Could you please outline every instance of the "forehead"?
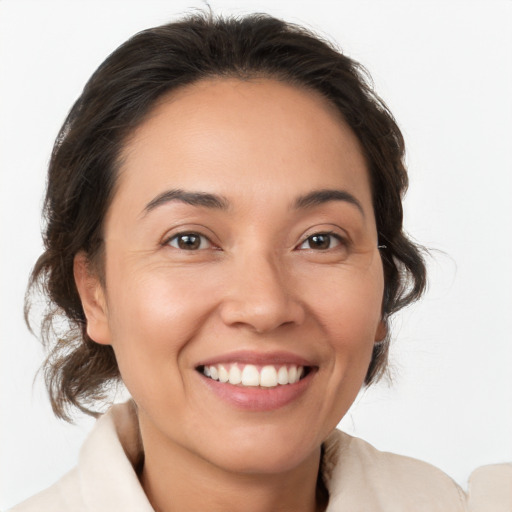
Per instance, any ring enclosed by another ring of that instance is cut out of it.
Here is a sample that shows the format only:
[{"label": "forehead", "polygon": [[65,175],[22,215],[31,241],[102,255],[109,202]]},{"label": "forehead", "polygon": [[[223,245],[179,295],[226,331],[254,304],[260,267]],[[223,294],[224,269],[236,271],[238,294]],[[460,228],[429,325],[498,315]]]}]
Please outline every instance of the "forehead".
[{"label": "forehead", "polygon": [[201,81],[173,92],[160,100],[147,117],[127,141],[122,156],[117,196],[133,195],[147,201],[166,188],[199,189],[224,195],[254,195],[258,192],[267,199],[277,194],[295,196],[306,193],[311,189],[342,187],[358,193],[362,202],[371,202],[371,197],[366,163],[358,140],[332,104],[318,93],[270,79],[254,79],[247,81],[235,79],[214,79]]}]

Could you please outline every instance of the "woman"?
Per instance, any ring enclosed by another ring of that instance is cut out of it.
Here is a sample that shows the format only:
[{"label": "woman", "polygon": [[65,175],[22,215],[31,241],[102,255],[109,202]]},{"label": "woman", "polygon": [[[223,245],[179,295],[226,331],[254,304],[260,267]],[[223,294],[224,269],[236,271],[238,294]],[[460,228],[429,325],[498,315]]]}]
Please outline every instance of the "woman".
[{"label": "woman", "polygon": [[70,406],[89,412],[113,382],[122,379],[134,400],[114,408],[101,419],[84,448],[78,468],[53,487],[15,510],[193,510],[205,508],[224,510],[465,510],[465,495],[446,475],[422,462],[383,453],[334,430],[362,386],[378,379],[385,369],[389,339],[388,316],[422,295],[426,271],[419,251],[403,233],[401,199],[407,185],[401,134],[387,109],[366,84],[357,65],[305,31],[265,16],[226,21],[198,16],[141,33],[114,52],[95,73],[72,110],[57,141],[50,165],[46,210],[45,252],[35,266],[32,284],[43,282],[54,307],[44,320],[47,328],[63,310],[72,328],[60,336],[47,361],[46,375],[55,414],[67,419]]}]

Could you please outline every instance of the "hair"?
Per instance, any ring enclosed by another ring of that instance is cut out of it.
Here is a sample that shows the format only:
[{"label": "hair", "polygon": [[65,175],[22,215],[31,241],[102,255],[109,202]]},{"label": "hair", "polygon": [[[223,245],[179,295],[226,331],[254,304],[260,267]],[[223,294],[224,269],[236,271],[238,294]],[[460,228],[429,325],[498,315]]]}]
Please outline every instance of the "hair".
[{"label": "hair", "polygon": [[[368,166],[385,283],[382,305],[382,317],[387,323],[390,315],[419,298],[426,287],[426,271],[421,249],[410,240],[403,231],[402,199],[409,183],[404,163],[404,143],[402,135],[390,111],[373,90],[370,77],[363,67],[323,39],[302,27],[260,14],[236,18],[224,18],[202,13],[190,15],[178,21],[140,32],[116,49],[94,73],[68,115],[55,143],[50,161],[43,213],[45,224],[43,235],[45,250],[36,262],[28,286],[25,307],[27,322],[32,302],[32,289],[37,288],[46,295],[48,306],[41,320],[41,338],[49,353],[42,367],[53,410],[58,417],[71,421],[69,410],[74,407],[96,416],[94,408],[107,397],[112,386],[121,381],[113,347],[95,343],[87,334],[85,315],[74,279],[73,264],[75,255],[82,250],[101,275],[103,248],[102,232],[105,216],[115,192],[120,155],[127,138],[146,117],[159,98],[181,87],[209,78],[269,78],[320,93],[337,109],[359,140]],[[365,379],[367,385],[379,379],[386,370],[390,338],[389,327],[386,338],[374,345],[373,355]]]}]

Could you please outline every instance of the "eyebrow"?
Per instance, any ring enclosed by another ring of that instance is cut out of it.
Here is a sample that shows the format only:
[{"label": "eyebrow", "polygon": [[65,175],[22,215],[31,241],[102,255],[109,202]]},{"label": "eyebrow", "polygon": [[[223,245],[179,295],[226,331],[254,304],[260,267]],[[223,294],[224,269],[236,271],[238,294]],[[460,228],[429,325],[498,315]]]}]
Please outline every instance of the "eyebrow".
[{"label": "eyebrow", "polygon": [[299,197],[295,202],[294,207],[297,209],[306,209],[321,205],[331,201],[344,201],[357,207],[363,217],[365,217],[365,213],[361,203],[355,196],[345,190],[331,189],[323,189],[319,190],[316,190]]},{"label": "eyebrow", "polygon": [[156,208],[164,204],[174,201],[179,201],[194,206],[200,206],[215,209],[226,210],[229,205],[228,201],[224,197],[210,193],[186,191],[179,189],[171,189],[160,194],[150,201],[145,207],[142,214],[145,215]]},{"label": "eyebrow", "polygon": [[[186,191],[179,189],[172,189],[163,192],[150,201],[145,207],[142,213],[144,215],[162,205],[175,201],[182,202],[193,206],[197,206],[221,210],[228,210],[230,203],[224,196],[202,192]],[[364,218],[365,212],[360,202],[350,193],[344,190],[332,189],[322,189],[313,191],[299,197],[294,201],[293,206],[296,209],[306,209],[321,205],[331,201],[344,201],[357,207]]]}]

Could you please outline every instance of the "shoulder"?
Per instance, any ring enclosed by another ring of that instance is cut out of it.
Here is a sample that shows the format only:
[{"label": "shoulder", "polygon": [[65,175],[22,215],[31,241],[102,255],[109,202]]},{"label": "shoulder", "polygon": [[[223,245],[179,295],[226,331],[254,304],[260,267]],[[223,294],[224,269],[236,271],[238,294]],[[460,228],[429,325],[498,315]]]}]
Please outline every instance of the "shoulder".
[{"label": "shoulder", "polygon": [[86,511],[81,497],[81,493],[78,474],[75,468],[61,478],[57,483],[17,505],[7,512],[62,512],[66,511],[81,512]]},{"label": "shoulder", "polygon": [[329,512],[368,510],[383,512],[438,512],[462,512],[467,510],[466,494],[452,479],[440,470],[429,464],[412,458],[379,451],[368,443],[339,431],[334,431],[325,442],[324,474],[330,495]]},{"label": "shoulder", "polygon": [[468,491],[468,504],[470,512],[510,512],[512,509],[512,463],[507,464],[499,464],[484,466],[479,468],[473,472],[469,480]]},{"label": "shoulder", "polygon": [[114,406],[98,420],[81,449],[77,467],[71,471],[49,488],[14,507],[9,512],[122,512],[130,510],[141,512],[153,512],[139,481],[134,467],[140,457],[142,448],[139,437],[137,416],[133,403],[128,402]]}]

